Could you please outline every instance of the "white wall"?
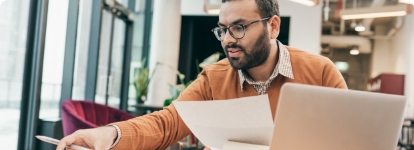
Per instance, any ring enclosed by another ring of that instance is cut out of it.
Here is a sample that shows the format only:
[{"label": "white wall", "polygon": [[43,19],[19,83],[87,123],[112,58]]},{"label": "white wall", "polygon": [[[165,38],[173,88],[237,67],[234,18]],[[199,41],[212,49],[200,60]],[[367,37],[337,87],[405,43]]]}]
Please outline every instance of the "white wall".
[{"label": "white wall", "polygon": [[321,45],[321,41],[322,15],[322,4],[312,7],[307,6],[290,1],[286,0],[279,0],[280,10],[281,16],[291,16],[290,24],[289,45],[315,54],[320,54],[321,48],[320,43]]},{"label": "white wall", "polygon": [[401,63],[405,64],[403,69],[405,69],[406,70],[405,75],[405,96],[406,94],[408,100],[411,107],[410,111],[409,112],[410,116],[414,116],[413,112],[414,112],[413,108],[414,104],[414,29],[413,31],[414,23],[414,15],[412,12],[411,14],[407,16],[405,21],[406,21],[402,31],[401,31],[403,35],[403,39],[401,39],[405,42],[401,45],[403,45],[403,54],[404,52],[403,58],[405,61]]},{"label": "white wall", "polygon": [[404,25],[402,27],[399,31],[395,34],[390,43],[391,51],[390,57],[391,61],[391,67],[393,72],[395,73],[399,73],[403,74],[407,72],[407,63],[408,58],[405,57],[410,55],[409,54],[410,44],[414,39],[410,40],[411,39],[409,30],[413,28],[409,26],[410,22],[409,21],[412,16],[406,16]]},{"label": "white wall", "polygon": [[382,73],[391,73],[393,72],[393,68],[391,62],[392,62],[390,57],[392,53],[391,50],[391,41],[386,39],[376,39],[378,40],[374,40],[373,46],[372,59],[371,73],[370,77],[373,78],[377,76]]},{"label": "white wall", "polygon": [[[286,0],[279,0],[281,16],[291,17],[290,24],[289,45],[315,54],[319,54],[321,49],[320,44],[322,21],[322,4],[312,7],[307,6]],[[182,0],[181,7],[181,15],[197,15],[201,16],[210,15],[203,12],[204,4],[204,0]]]},{"label": "white wall", "polygon": [[187,16],[219,16],[216,14],[208,14],[205,12],[204,11],[204,0],[181,0],[181,14]]},{"label": "white wall", "polygon": [[[414,29],[413,31],[414,23],[414,14],[411,14],[411,15],[407,17],[406,31],[407,39],[405,39],[407,43],[407,48],[405,48],[406,54],[405,59],[407,60],[406,65],[407,71],[405,81],[405,92],[411,106],[414,106]],[[414,116],[413,111],[414,113],[414,111],[412,108],[410,111],[411,116]]]},{"label": "white wall", "polygon": [[405,74],[405,96],[407,97],[409,110],[407,112],[407,116],[414,116],[414,58],[414,18],[414,14],[412,13],[405,17],[405,21],[403,27],[398,31],[390,42],[390,50],[391,52],[389,56],[390,60],[391,70],[394,73]]}]

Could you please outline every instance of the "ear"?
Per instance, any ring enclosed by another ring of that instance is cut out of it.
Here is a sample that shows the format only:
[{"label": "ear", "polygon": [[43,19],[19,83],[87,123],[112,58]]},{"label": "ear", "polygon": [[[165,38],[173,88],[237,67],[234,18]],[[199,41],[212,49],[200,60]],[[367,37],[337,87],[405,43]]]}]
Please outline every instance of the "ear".
[{"label": "ear", "polygon": [[281,21],[279,17],[275,15],[273,16],[269,19],[269,25],[268,23],[269,27],[270,31],[269,30],[270,38],[272,39],[276,39],[278,37],[280,30],[280,25]]}]

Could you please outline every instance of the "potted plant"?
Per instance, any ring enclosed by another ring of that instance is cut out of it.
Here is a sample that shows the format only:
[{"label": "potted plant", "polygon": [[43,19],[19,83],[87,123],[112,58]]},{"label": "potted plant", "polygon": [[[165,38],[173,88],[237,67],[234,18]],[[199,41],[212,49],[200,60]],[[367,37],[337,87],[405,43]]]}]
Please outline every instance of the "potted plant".
[{"label": "potted plant", "polygon": [[[153,72],[150,77],[148,65],[147,67],[146,64],[146,59],[144,58],[141,63],[141,67],[136,71],[134,81],[133,83],[136,91],[136,96],[137,104],[142,104],[146,101],[148,90],[148,86],[151,79],[156,69],[155,68]],[[157,63],[156,68],[158,65]]]}]

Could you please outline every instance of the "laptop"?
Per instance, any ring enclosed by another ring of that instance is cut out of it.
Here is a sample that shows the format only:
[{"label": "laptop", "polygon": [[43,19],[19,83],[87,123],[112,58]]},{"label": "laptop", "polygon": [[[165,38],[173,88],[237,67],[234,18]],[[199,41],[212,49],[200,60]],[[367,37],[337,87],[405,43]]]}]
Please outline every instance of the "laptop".
[{"label": "laptop", "polygon": [[275,117],[275,126],[272,140],[270,144],[270,150],[396,150],[398,138],[402,127],[404,113],[406,106],[406,98],[402,96],[360,91],[348,90],[306,85],[299,84],[287,83],[282,87]]}]

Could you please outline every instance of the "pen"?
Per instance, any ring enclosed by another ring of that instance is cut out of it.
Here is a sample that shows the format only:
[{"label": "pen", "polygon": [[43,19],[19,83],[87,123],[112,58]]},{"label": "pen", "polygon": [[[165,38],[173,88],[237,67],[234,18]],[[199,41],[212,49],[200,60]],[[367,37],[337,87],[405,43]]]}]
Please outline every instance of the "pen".
[{"label": "pen", "polygon": [[[39,138],[37,139],[41,140],[45,142],[57,145],[59,144],[60,140],[59,140],[45,136],[42,136],[38,135],[34,137]],[[89,149],[84,147],[71,144],[72,145],[67,146],[67,147],[72,149],[73,150],[91,150]]]}]

